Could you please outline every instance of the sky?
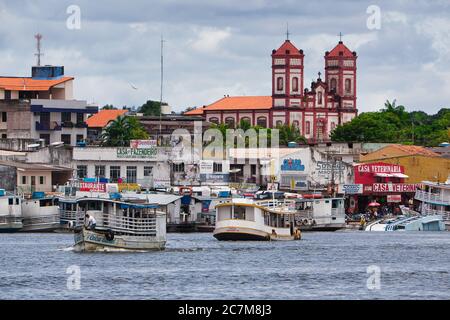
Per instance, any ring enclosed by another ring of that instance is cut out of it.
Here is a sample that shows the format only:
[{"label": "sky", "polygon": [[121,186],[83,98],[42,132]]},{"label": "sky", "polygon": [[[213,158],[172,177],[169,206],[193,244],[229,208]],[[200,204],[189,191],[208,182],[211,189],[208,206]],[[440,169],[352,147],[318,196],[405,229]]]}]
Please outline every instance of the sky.
[{"label": "sky", "polygon": [[360,112],[373,111],[382,108],[386,100],[393,100],[411,110],[422,110],[430,114],[450,105],[450,1],[410,0],[375,1],[342,0],[310,1],[286,0],[176,0],[80,1],[70,0],[14,1],[0,0],[0,76],[30,76],[31,66],[36,64],[36,44],[34,33],[43,33],[41,64],[64,65],[66,75],[75,76],[74,91],[75,98],[99,105],[112,104],[116,106],[141,106],[147,99],[160,100],[160,62],[161,34],[164,38],[164,85],[163,98],[177,113],[189,107],[207,105],[227,95],[271,95],[271,51],[278,48],[286,38],[286,27],[288,23],[291,41],[305,53],[305,87],[309,87],[319,71],[324,73],[324,54],[336,45],[341,31],[342,39],[349,49],[357,52],[357,105]]}]

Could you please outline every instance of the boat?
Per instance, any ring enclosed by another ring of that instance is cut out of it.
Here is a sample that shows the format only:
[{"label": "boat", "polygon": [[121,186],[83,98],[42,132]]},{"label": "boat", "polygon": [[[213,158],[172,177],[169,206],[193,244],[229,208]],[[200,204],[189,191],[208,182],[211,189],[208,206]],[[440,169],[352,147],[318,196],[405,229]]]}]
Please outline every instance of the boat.
[{"label": "boat", "polygon": [[23,226],[20,230],[20,232],[52,232],[59,228],[60,222],[58,198],[53,196],[48,196],[43,192],[34,192],[29,199],[24,197],[21,202],[21,206],[23,222]]},{"label": "boat", "polygon": [[366,226],[365,231],[445,231],[445,225],[443,221],[442,216],[438,215],[426,215],[424,216],[420,215],[406,216],[402,215],[398,217],[379,220],[370,223]]},{"label": "boat", "polygon": [[22,220],[21,199],[18,195],[11,194],[5,191],[5,189],[0,189],[0,233],[10,233],[19,231],[23,226]]},{"label": "boat", "polygon": [[450,230],[450,178],[445,183],[441,183],[426,181],[421,182],[423,186],[416,191],[414,199],[417,204],[415,207],[417,208],[416,211],[423,215],[438,215],[442,216],[443,221],[446,227],[446,230]]},{"label": "boat", "polygon": [[299,227],[301,231],[337,231],[346,228],[345,212],[344,203],[344,198],[328,198],[320,197],[316,195],[313,195],[306,198],[295,199],[297,214],[301,221]]},{"label": "boat", "polygon": [[241,198],[233,198],[226,202],[216,205],[216,212],[217,212],[215,229],[213,233],[214,237],[219,240],[251,240],[255,241],[286,240],[301,240],[301,235],[300,230],[294,226],[295,222],[295,210],[291,210],[275,203],[269,204],[269,201],[254,201],[253,199]]},{"label": "boat", "polygon": [[[166,216],[165,212],[158,210],[159,205],[146,202],[145,199],[136,198],[129,195],[117,195],[111,198],[99,197],[84,197],[76,199],[76,217],[74,229],[74,251],[78,252],[91,251],[138,251],[161,250],[165,249],[166,237]],[[96,228],[87,228],[84,222],[86,214],[94,217],[96,221]]]}]

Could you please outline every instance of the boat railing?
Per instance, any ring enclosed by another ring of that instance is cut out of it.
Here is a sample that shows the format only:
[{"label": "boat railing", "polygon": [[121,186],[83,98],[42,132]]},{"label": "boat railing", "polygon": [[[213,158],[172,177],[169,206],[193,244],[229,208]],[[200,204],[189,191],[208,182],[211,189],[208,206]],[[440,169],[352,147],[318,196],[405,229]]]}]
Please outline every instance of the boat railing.
[{"label": "boat railing", "polygon": [[417,190],[415,194],[415,199],[422,201],[429,202],[441,203],[443,204],[450,205],[450,200],[444,198],[443,194],[437,194],[428,192],[421,190]]},{"label": "boat railing", "polygon": [[255,204],[264,207],[271,209],[272,211],[287,212],[293,212],[296,210],[295,207],[295,201],[283,199],[284,200],[274,199],[268,199],[270,200],[266,200],[256,201]]},{"label": "boat railing", "polygon": [[107,214],[103,214],[102,224],[97,226],[125,233],[133,234],[148,235],[156,235],[156,228],[157,226],[156,217],[141,218],[137,218],[122,216],[115,216]]},{"label": "boat railing", "polygon": [[0,216],[0,224],[15,223],[21,223],[22,221],[22,217],[14,216],[8,215],[10,216]]},{"label": "boat railing", "polygon": [[450,220],[450,212],[445,211],[441,210],[431,209],[427,208],[422,211],[423,214],[432,215],[442,215],[443,219],[446,220]]}]

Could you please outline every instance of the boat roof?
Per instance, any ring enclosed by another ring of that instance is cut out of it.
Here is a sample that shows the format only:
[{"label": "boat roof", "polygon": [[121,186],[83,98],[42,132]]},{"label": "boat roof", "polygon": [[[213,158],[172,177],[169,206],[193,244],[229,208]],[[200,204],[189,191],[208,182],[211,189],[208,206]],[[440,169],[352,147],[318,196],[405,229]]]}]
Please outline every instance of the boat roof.
[{"label": "boat roof", "polygon": [[437,188],[450,189],[450,184],[448,183],[443,183],[427,181],[422,181],[422,184],[429,186],[435,187]]}]

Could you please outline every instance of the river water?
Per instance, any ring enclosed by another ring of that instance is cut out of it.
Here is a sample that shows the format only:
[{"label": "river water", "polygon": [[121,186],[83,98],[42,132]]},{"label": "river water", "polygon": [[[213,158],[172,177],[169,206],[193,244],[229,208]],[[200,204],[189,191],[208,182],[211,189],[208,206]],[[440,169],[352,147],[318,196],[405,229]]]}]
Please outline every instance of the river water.
[{"label": "river water", "polygon": [[[269,242],[218,242],[209,233],[187,234],[168,234],[167,250],[160,252],[136,253],[77,253],[72,251],[73,236],[69,234],[0,234],[0,299],[420,299],[450,299],[450,232],[386,232],[374,233],[355,231],[319,232],[303,233],[303,241]],[[80,271],[80,283],[76,282],[76,270]]]}]

